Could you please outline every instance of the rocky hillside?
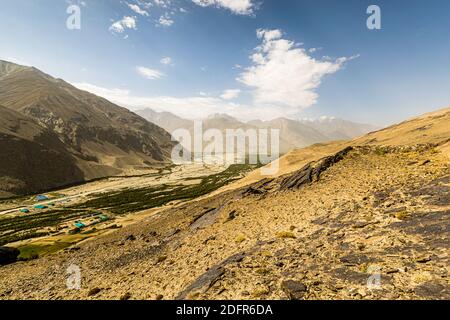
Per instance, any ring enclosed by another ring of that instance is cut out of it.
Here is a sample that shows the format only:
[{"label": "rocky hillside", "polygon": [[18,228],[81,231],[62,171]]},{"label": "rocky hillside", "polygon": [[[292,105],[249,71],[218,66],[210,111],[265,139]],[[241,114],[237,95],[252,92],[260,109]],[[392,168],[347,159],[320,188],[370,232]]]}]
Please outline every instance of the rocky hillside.
[{"label": "rocky hillside", "polygon": [[[22,193],[30,193],[36,190],[40,191],[50,188],[56,188],[71,183],[83,181],[83,174],[76,164],[76,160],[70,153],[65,144],[60,141],[54,132],[41,126],[32,119],[13,110],[0,106],[0,164],[0,197],[6,197]],[[55,164],[62,164],[56,168]]]},{"label": "rocky hillside", "polygon": [[[450,132],[450,109],[445,109],[349,142],[317,146],[294,152],[281,159],[281,173],[277,176],[248,180],[211,196],[163,210],[147,220],[57,254],[40,258],[31,262],[21,262],[1,268],[0,295],[2,299],[310,299],[450,299],[448,271],[449,262],[450,200]],[[66,290],[66,269],[71,264],[79,265],[82,275],[82,290]]]},{"label": "rocky hillside", "polygon": [[[149,122],[137,115],[104,99],[83,91],[79,90],[62,80],[54,78],[32,67],[25,67],[0,60],[0,105],[21,114],[34,121],[34,123],[56,135],[69,153],[67,157],[72,158],[81,173],[82,178],[86,180],[105,176],[132,173],[150,166],[170,162],[169,158],[173,145],[169,134],[161,128]],[[21,180],[25,188],[15,187],[21,193],[37,189],[27,182]],[[65,166],[70,166],[65,162],[59,161],[53,164],[55,170],[63,172]],[[31,153],[26,153],[27,158],[31,157]],[[69,180],[76,181],[69,178],[63,181]]]}]

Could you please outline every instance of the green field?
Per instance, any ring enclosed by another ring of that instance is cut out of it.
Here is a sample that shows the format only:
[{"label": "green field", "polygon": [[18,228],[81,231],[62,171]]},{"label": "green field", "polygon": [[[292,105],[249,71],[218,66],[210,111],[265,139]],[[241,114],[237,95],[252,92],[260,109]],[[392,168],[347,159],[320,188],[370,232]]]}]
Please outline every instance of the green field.
[{"label": "green field", "polygon": [[231,166],[224,171],[216,174],[206,176],[187,179],[185,182],[199,180],[202,182],[192,185],[167,185],[165,184],[154,187],[149,187],[133,189],[128,189],[101,194],[93,195],[91,199],[86,202],[64,208],[11,217],[0,218],[0,245],[4,245],[9,243],[51,235],[45,228],[55,227],[61,224],[77,220],[90,215],[96,210],[106,211],[113,215],[121,215],[131,213],[162,206],[173,201],[177,201],[194,199],[212,192],[240,178],[242,174],[255,169],[257,165],[237,164]]},{"label": "green field", "polygon": [[192,178],[192,180],[202,180],[199,184],[184,186],[161,185],[153,188],[149,187],[144,188],[123,190],[99,195],[95,198],[76,207],[79,209],[104,209],[116,214],[132,213],[161,206],[173,201],[194,199],[212,192],[238,179],[244,173],[254,169],[258,166],[242,164],[231,165],[231,166],[223,172],[209,176]]}]

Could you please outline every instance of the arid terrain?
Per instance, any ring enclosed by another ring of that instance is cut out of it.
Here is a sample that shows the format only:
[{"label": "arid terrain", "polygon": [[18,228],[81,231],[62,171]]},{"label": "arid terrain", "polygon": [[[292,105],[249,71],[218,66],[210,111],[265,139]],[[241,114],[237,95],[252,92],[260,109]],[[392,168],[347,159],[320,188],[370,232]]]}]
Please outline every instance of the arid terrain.
[{"label": "arid terrain", "polygon": [[[258,170],[207,195],[159,209],[152,209],[151,213],[118,229],[54,253],[0,267],[0,299],[343,299],[450,299],[449,269],[450,187],[450,109],[443,109],[350,141],[317,145],[292,151],[279,160],[280,172],[276,176],[264,177]],[[67,288],[67,269],[75,264],[81,270],[81,288],[75,291]],[[102,209],[105,201],[111,206],[116,198],[112,195],[89,205]],[[126,201],[111,210],[128,211],[134,202]],[[376,286],[367,286],[374,279]]]},{"label": "arid terrain", "polygon": [[23,66],[0,60],[0,149],[0,198],[37,193],[110,176],[145,174],[155,168],[162,168],[171,163],[170,157],[174,143],[169,133],[135,114],[104,99],[76,88],[63,80],[54,78],[35,68]]}]

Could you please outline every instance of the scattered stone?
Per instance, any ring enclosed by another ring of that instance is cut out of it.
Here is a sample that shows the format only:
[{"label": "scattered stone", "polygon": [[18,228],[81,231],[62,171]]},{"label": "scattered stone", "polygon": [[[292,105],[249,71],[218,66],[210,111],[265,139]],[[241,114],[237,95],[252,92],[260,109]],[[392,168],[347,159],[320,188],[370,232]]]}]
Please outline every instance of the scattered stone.
[{"label": "scattered stone", "polygon": [[427,256],[423,257],[418,257],[420,258],[416,259],[416,262],[421,263],[426,263],[432,260],[431,257]]},{"label": "scattered stone", "polygon": [[330,290],[334,292],[338,292],[344,289],[345,287],[341,285],[333,285],[331,284],[328,286]]},{"label": "scattered stone", "polygon": [[352,228],[357,229],[365,228],[367,226],[373,223],[369,222],[358,222],[352,226]]},{"label": "scattered stone", "polygon": [[236,217],[236,210],[231,211],[228,215],[227,220],[226,218],[225,223],[228,222],[229,222],[235,219]]},{"label": "scattered stone", "polygon": [[349,268],[343,268],[338,268],[331,271],[331,275],[341,280],[351,282],[357,284],[366,283],[368,277],[366,273],[362,273],[354,271]]},{"label": "scattered stone", "polygon": [[358,244],[357,249],[358,247],[358,250],[362,251],[367,247],[363,244]]},{"label": "scattered stone", "polygon": [[294,239],[296,238],[294,234],[292,232],[288,232],[284,231],[283,232],[279,232],[276,234],[277,238],[286,239]]},{"label": "scattered stone", "polygon": [[365,289],[359,289],[358,292],[363,298],[367,296],[367,293]]},{"label": "scattered stone", "polygon": [[124,294],[120,299],[120,300],[125,301],[130,299],[131,298],[131,294],[128,292]]},{"label": "scattered stone", "polygon": [[159,301],[163,299],[165,297],[161,294],[159,294],[154,298],[158,301]]},{"label": "scattered stone", "polygon": [[266,286],[265,285],[261,285],[253,291],[251,295],[256,298],[259,298],[266,295],[270,293],[270,289]]},{"label": "scattered stone", "polygon": [[127,236],[125,240],[128,241],[135,241],[136,239],[137,238],[133,235],[128,235],[130,236]]},{"label": "scattered stone", "polygon": [[216,237],[214,236],[210,236],[210,237],[203,241],[204,246],[205,245],[209,243],[211,241],[217,240],[216,239]]},{"label": "scattered stone", "polygon": [[270,270],[269,270],[265,268],[260,268],[256,270],[256,273],[260,275],[266,275],[270,273]]},{"label": "scattered stone", "polygon": [[392,274],[397,273],[401,270],[397,269],[393,268],[394,269],[390,269],[386,270],[386,274]]},{"label": "scattered stone", "polygon": [[164,256],[159,256],[156,261],[156,263],[160,263],[164,262],[167,258],[167,256],[162,255]]},{"label": "scattered stone", "polygon": [[290,300],[302,300],[305,295],[306,294],[308,289],[306,285],[305,284],[298,281],[290,280],[286,280],[288,281],[283,281],[281,285],[281,288],[286,295],[287,295]]},{"label": "scattered stone", "polygon": [[443,284],[435,282],[427,282],[415,288],[414,291],[418,296],[424,298],[428,299],[432,299],[449,300],[450,298],[450,291],[448,287],[448,284],[447,286]]},{"label": "scattered stone", "polygon": [[408,218],[408,213],[406,212],[399,212],[395,214],[395,218],[399,220],[406,220],[407,216]]},{"label": "scattered stone", "polygon": [[265,190],[258,189],[253,187],[249,187],[243,194],[244,196],[253,195],[262,195],[268,192]]},{"label": "scattered stone", "polygon": [[94,296],[101,292],[101,289],[97,287],[90,289],[88,293],[88,296]]},{"label": "scattered stone", "polygon": [[373,260],[364,255],[360,254],[350,254],[340,258],[340,261],[346,265],[350,266],[359,265],[370,262]]},{"label": "scattered stone", "polygon": [[348,294],[353,297],[357,295],[358,293],[358,289],[356,288],[351,288],[348,290]]}]

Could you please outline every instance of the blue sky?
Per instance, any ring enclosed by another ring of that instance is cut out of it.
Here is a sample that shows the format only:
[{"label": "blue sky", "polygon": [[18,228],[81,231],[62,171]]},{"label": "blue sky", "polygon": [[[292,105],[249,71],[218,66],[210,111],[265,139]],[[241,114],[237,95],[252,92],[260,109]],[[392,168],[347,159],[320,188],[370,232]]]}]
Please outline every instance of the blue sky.
[{"label": "blue sky", "polygon": [[[44,71],[134,110],[146,107],[173,112],[184,117],[203,117],[211,113],[224,112],[243,119],[261,118],[266,119],[284,116],[295,118],[333,116],[361,122],[383,125],[450,105],[450,2],[446,0],[370,0],[314,0],[132,0],[124,1],[102,0],[67,1],[49,0],[0,0],[0,27],[3,32],[0,44],[0,58],[36,66]],[[366,25],[367,7],[373,3],[381,8],[382,30],[369,30]],[[81,30],[70,30],[66,27],[67,9],[72,3],[81,7]]]}]

